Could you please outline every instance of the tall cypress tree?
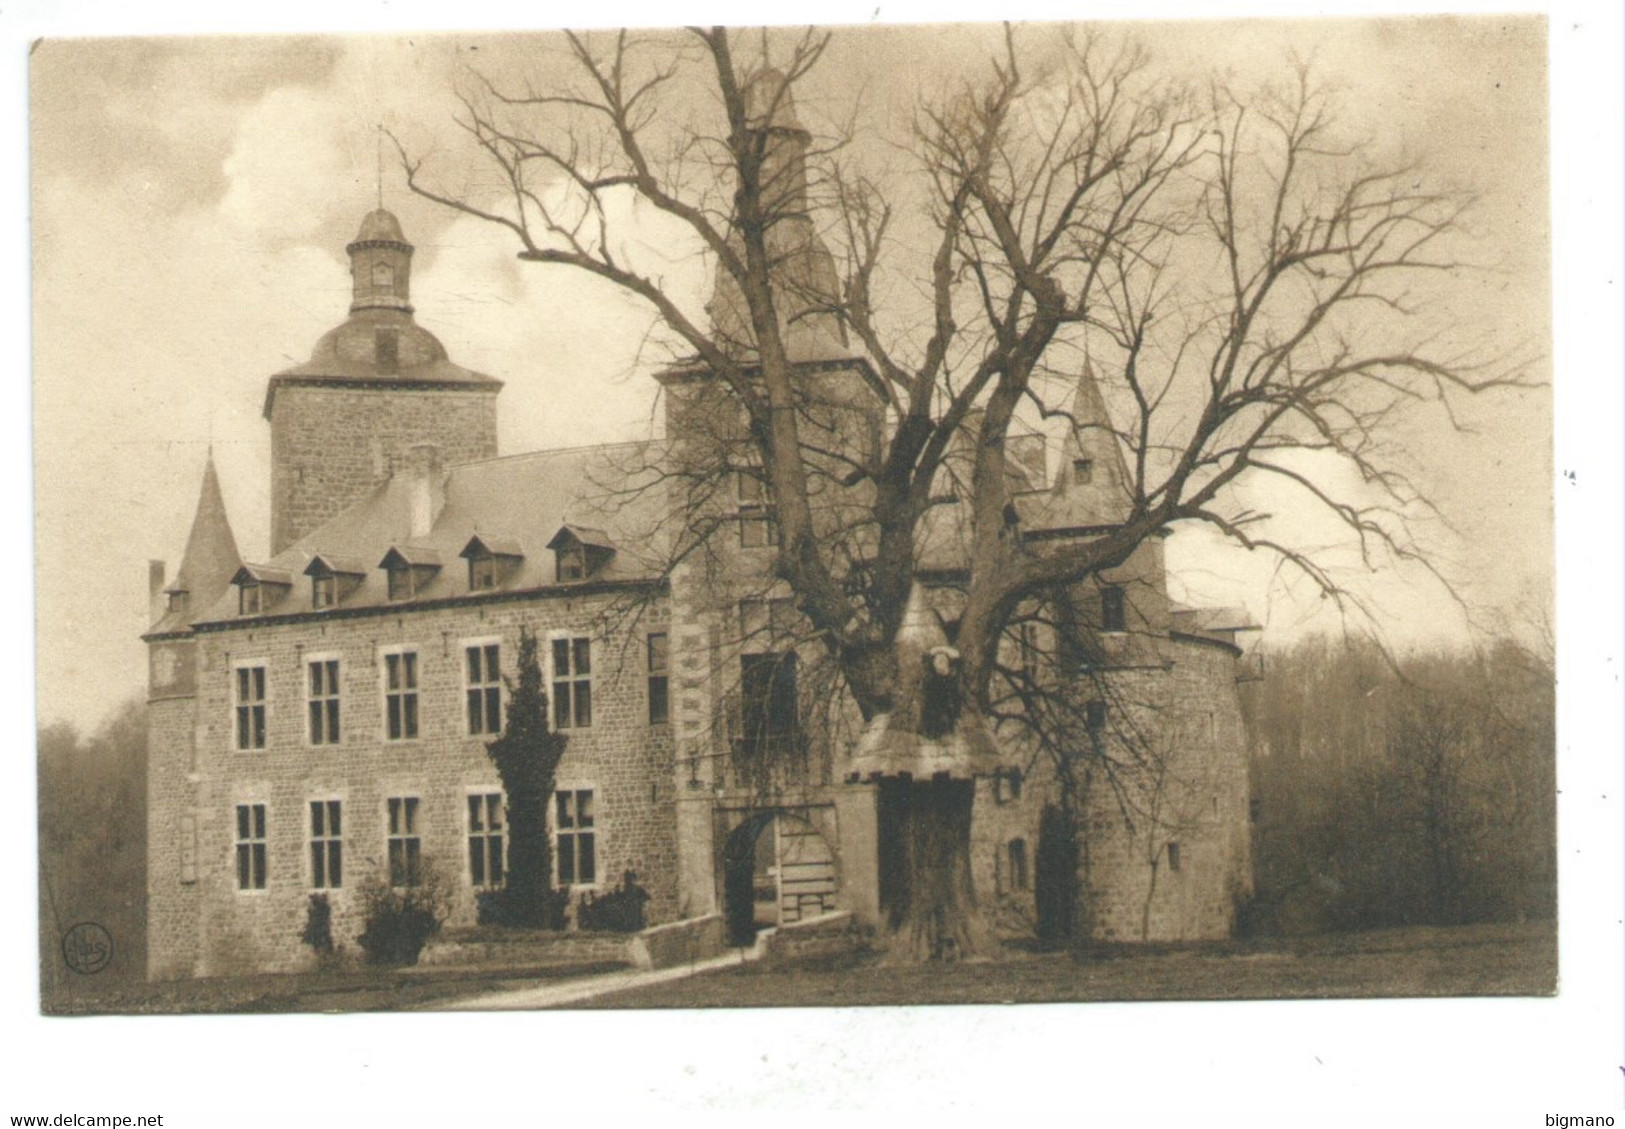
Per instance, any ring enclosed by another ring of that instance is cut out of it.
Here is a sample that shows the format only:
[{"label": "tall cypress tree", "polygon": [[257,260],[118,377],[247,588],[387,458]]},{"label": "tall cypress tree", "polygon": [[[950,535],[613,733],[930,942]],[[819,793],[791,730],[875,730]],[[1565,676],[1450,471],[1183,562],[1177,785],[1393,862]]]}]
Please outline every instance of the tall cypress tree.
[{"label": "tall cypress tree", "polygon": [[569,738],[549,729],[549,704],[539,660],[539,643],[535,633],[521,627],[516,683],[511,681],[503,734],[486,746],[501,778],[506,794],[508,833],[508,866],[505,885],[494,900],[499,908],[495,918],[507,924],[562,928],[564,900],[553,891],[551,847],[547,827],[547,805],[554,789],[556,772]]}]

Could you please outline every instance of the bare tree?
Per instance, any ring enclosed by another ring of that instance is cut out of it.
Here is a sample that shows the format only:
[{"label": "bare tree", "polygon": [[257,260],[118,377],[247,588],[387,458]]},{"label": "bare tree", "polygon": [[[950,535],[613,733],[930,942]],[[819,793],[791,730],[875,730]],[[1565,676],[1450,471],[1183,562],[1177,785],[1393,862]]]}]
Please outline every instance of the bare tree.
[{"label": "bare tree", "polygon": [[[795,610],[867,727],[861,766],[887,783],[897,801],[882,808],[910,848],[891,922],[909,954],[969,953],[980,945],[964,868],[974,790],[958,785],[995,763],[990,721],[1000,639],[1021,610],[1126,561],[1147,539],[1181,523],[1212,526],[1238,545],[1275,554],[1341,604],[1355,601],[1311,550],[1270,521],[1259,499],[1284,495],[1339,522],[1369,561],[1423,560],[1404,523],[1429,504],[1384,441],[1406,408],[1509,382],[1430,347],[1425,322],[1414,322],[1414,283],[1456,270],[1452,237],[1466,201],[1434,189],[1419,165],[1374,166],[1337,129],[1329,99],[1299,67],[1285,90],[1246,97],[1217,85],[1202,94],[1156,79],[1142,50],[1071,30],[1010,31],[983,67],[919,108],[904,144],[907,168],[870,172],[862,104],[815,136],[797,108],[830,103],[821,76],[829,35],[703,30],[570,36],[533,85],[517,91],[476,79],[458,120],[500,183],[491,194],[447,189],[446,173],[401,149],[412,190],[511,231],[524,261],[606,279],[651,309],[667,342],[740,426],[693,481],[753,475],[777,525],[771,577],[792,592]],[[1121,506],[1109,526],[1074,537],[1026,537],[1012,495],[1009,440],[1033,419],[1111,438]],[[959,496],[956,631],[949,668],[957,699],[952,734],[920,736],[921,662],[942,660],[905,629],[935,508],[949,489]],[[711,264],[715,296],[701,312],[637,248],[651,214],[680,228]],[[1089,363],[1110,410],[1069,414],[1064,397]],[[935,783],[914,779],[924,742],[948,751]],[[672,559],[703,552],[703,536],[688,537]],[[859,439],[837,437],[855,420],[870,421]]]},{"label": "bare tree", "polygon": [[1257,844],[1260,924],[1291,928],[1333,925],[1360,928],[1423,922],[1445,924],[1549,918],[1555,906],[1554,672],[1537,654],[1501,640],[1477,656],[1462,650],[1390,659],[1368,644],[1349,646],[1316,638],[1274,658],[1271,677],[1250,695],[1255,790],[1261,811]]}]

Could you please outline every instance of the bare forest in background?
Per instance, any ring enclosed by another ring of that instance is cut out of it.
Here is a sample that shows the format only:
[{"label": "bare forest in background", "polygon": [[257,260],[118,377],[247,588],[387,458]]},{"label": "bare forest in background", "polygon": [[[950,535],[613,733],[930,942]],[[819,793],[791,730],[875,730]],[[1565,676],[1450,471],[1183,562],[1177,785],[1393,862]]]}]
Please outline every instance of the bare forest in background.
[{"label": "bare forest in background", "polygon": [[1551,659],[1504,640],[1477,654],[1457,650],[1390,659],[1375,646],[1313,639],[1269,659],[1264,678],[1244,685],[1243,704],[1250,731],[1256,892],[1247,924],[1253,931],[1291,933],[1549,919],[1556,913],[1555,679]]},{"label": "bare forest in background", "polygon": [[[43,1002],[66,1000],[89,986],[104,987],[107,981],[141,981],[146,975],[146,781],[147,728],[145,703],[131,700],[119,707],[93,735],[82,735],[70,724],[60,721],[39,729],[37,750],[38,796],[40,984]],[[112,939],[111,962],[93,977],[75,973],[65,964],[61,944],[68,931],[84,921],[101,925]]]}]

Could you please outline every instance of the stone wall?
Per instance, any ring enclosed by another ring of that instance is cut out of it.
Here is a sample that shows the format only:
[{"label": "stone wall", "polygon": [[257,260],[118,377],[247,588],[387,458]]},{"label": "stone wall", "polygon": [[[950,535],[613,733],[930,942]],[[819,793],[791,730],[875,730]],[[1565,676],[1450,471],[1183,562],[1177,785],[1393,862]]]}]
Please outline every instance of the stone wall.
[{"label": "stone wall", "polygon": [[312,386],[288,383],[277,388],[272,411],[272,522],[271,551],[273,555],[343,511],[389,477],[398,459],[414,444],[429,443],[438,446],[444,466],[493,457],[497,454],[496,390],[493,385],[482,389]]},{"label": "stone wall", "polygon": [[[197,789],[194,773],[195,702],[191,696],[154,696],[148,702],[147,829],[147,974],[149,979],[172,979],[193,975],[198,955],[198,884],[185,864],[194,861],[193,823]],[[166,644],[172,653],[183,648]]]},{"label": "stone wall", "polygon": [[[1215,940],[1232,934],[1237,900],[1251,892],[1249,782],[1233,650],[1222,644],[1139,635],[1130,644],[1141,659],[1159,655],[1159,662],[1101,671],[1079,682],[1074,693],[1106,702],[1106,723],[1098,745],[1071,749],[1074,774],[1083,792],[1079,874],[1081,935],[1100,942]],[[1042,809],[1059,795],[1052,759],[1023,740],[1001,733],[1007,767],[1004,779],[979,779],[972,829],[972,867],[978,902],[1004,935],[1030,935],[1037,918],[1036,890]],[[1019,839],[1026,871],[1013,859],[1010,844]],[[1008,773],[1023,770],[1019,797]],[[1176,845],[1177,869],[1171,857],[1169,844]]]},{"label": "stone wall", "polygon": [[[457,606],[242,626],[199,633],[197,714],[198,783],[189,801],[164,768],[153,771],[152,821],[159,830],[195,815],[199,842],[196,884],[180,896],[176,851],[156,835],[149,881],[155,909],[154,969],[198,975],[299,968],[312,956],[299,940],[313,883],[309,839],[309,801],[342,800],[343,886],[330,892],[334,940],[351,947],[362,928],[359,889],[365,880],[387,874],[387,799],[417,796],[421,850],[449,877],[453,898],[450,928],[474,924],[476,906],[467,853],[467,794],[501,789],[485,747],[488,736],[467,736],[463,644],[499,640],[504,675],[513,677],[521,623],[542,634],[545,672],[549,634],[593,637],[593,712],[591,728],[575,729],[558,773],[558,787],[594,790],[598,891],[612,889],[629,868],[653,897],[647,908],[652,923],[676,917],[676,850],[671,737],[667,727],[648,725],[643,636],[665,626],[663,604],[645,608],[634,633],[604,633],[610,596],[468,602]],[[404,646],[418,653],[418,739],[387,740],[381,654]],[[318,655],[340,662],[341,741],[335,746],[308,742],[306,663]],[[266,666],[267,743],[263,750],[236,749],[231,673],[238,663]],[[237,804],[266,804],[268,877],[265,890],[239,891],[235,868]],[[185,740],[182,724],[160,713],[154,732],[154,766],[171,764]],[[200,939],[195,965],[187,970],[185,946],[168,939],[192,911]]]},{"label": "stone wall", "polygon": [[[1224,938],[1233,933],[1237,900],[1251,893],[1249,788],[1245,738],[1236,687],[1235,653],[1223,645],[1170,639],[1163,644],[1168,667],[1120,671],[1110,675],[1112,712],[1108,726],[1119,789],[1097,768],[1091,775],[1085,806],[1086,856],[1081,865],[1082,897],[1089,937],[1102,941],[1179,941]],[[1132,731],[1143,746],[1148,764],[1135,766],[1126,754],[1124,733]]]}]

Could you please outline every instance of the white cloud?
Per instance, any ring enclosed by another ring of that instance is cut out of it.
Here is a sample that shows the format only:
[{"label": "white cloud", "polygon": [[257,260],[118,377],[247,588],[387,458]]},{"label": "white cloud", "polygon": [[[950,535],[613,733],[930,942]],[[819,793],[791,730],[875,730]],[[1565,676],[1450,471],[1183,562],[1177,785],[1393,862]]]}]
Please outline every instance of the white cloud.
[{"label": "white cloud", "polygon": [[306,87],[282,87],[267,93],[240,121],[231,151],[223,166],[230,185],[220,209],[222,215],[258,242],[296,241],[311,236],[323,222],[336,185],[345,182],[354,172],[345,156],[339,119],[332,99]]}]

